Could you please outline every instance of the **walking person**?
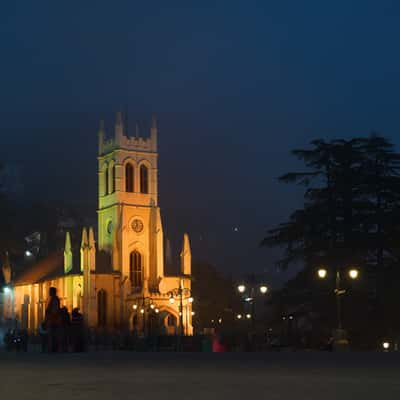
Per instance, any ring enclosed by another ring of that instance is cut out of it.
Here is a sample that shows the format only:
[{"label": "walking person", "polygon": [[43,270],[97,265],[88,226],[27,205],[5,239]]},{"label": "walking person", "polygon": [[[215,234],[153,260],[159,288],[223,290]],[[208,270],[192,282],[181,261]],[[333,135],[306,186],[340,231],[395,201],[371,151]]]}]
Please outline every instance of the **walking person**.
[{"label": "walking person", "polygon": [[60,311],[61,315],[61,348],[62,352],[68,352],[70,340],[70,331],[71,319],[67,307],[63,306]]},{"label": "walking person", "polygon": [[49,292],[49,298],[45,313],[45,322],[47,327],[48,333],[48,352],[58,352],[60,349],[60,334],[62,323],[60,305],[60,301],[57,295],[57,289],[53,287],[50,287]]},{"label": "walking person", "polygon": [[79,312],[79,308],[74,308],[72,312],[71,324],[72,338],[73,351],[76,352],[83,352],[84,350],[84,336],[83,315]]}]

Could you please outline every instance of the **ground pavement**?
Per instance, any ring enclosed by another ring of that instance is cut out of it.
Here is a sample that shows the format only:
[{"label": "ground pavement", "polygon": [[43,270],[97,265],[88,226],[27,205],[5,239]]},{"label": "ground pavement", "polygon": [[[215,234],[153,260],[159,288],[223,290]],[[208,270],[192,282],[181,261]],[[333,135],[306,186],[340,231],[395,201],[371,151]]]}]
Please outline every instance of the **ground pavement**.
[{"label": "ground pavement", "polygon": [[35,353],[20,354],[0,352],[0,399],[49,399],[60,400],[97,399],[153,399],[161,400],[177,399],[202,400],[222,399],[267,400],[284,399],[306,400],[315,399],[390,400],[400,399],[400,353],[348,353],[344,354],[295,352],[291,353],[247,353],[217,354],[108,352],[104,353],[44,355]]}]

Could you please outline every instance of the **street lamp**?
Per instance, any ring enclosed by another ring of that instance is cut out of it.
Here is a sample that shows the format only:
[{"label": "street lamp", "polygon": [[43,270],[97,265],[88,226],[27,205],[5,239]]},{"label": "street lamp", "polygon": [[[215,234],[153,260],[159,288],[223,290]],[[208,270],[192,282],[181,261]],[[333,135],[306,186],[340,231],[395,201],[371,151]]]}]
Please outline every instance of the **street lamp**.
[{"label": "street lamp", "polygon": [[[346,290],[342,288],[342,279],[341,270],[337,268],[336,272],[335,287],[334,292],[336,296],[337,320],[338,327],[337,330],[338,339],[346,342],[344,332],[342,326],[342,315],[341,298],[346,292]],[[355,268],[350,268],[348,272],[349,277],[354,280],[359,277],[359,271]],[[327,269],[323,268],[319,268],[317,272],[320,279],[324,279],[327,277],[328,273]]]},{"label": "street lamp", "polygon": [[390,347],[390,343],[388,341],[384,341],[382,344],[383,349],[384,351],[388,351]]},{"label": "street lamp", "polygon": [[318,270],[318,277],[322,279],[324,279],[327,275],[327,270],[323,268],[322,268]]},{"label": "street lamp", "polygon": [[149,333],[147,327],[148,329],[146,318],[146,314],[153,311],[154,311],[157,315],[159,311],[154,304],[152,298],[148,297],[143,297],[139,299],[139,302],[132,305],[133,310],[138,311],[139,309],[139,313],[143,316],[143,332],[145,335]]},{"label": "street lamp", "polygon": [[358,270],[356,269],[351,269],[349,272],[349,277],[352,279],[357,279],[359,274]]},{"label": "street lamp", "polygon": [[266,294],[268,290],[267,286],[263,285],[259,287],[261,294]]},{"label": "street lamp", "polygon": [[239,292],[240,293],[244,293],[246,290],[246,286],[242,284],[237,287],[237,288]]},{"label": "street lamp", "polygon": [[180,282],[180,284],[178,288],[173,289],[169,292],[167,293],[169,296],[169,300],[170,304],[174,304],[175,302],[175,297],[179,299],[179,316],[180,334],[181,338],[183,336],[185,332],[184,328],[183,317],[183,303],[185,299],[190,304],[192,304],[194,300],[192,296],[191,291],[189,288],[184,288],[182,282]]},{"label": "street lamp", "polygon": [[[252,320],[253,328],[256,320],[255,313],[255,306],[257,294],[265,295],[268,291],[268,287],[264,284],[259,285],[255,285],[239,284],[237,287],[238,292],[242,297],[243,301],[250,305],[250,313],[245,314],[246,319]],[[240,320],[242,316],[239,318]]]}]

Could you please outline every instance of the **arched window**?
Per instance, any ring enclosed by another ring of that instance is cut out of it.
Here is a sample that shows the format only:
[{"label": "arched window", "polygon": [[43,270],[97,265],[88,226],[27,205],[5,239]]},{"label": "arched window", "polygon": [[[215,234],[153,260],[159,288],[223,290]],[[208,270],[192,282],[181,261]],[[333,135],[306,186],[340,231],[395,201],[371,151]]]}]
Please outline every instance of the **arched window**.
[{"label": "arched window", "polygon": [[130,277],[131,283],[133,288],[138,288],[142,287],[143,273],[142,257],[140,253],[136,251],[133,251],[130,256]]},{"label": "arched window", "polygon": [[109,193],[109,170],[107,166],[104,171],[104,195],[108,195]]},{"label": "arched window", "polygon": [[134,192],[134,168],[131,163],[127,163],[125,169],[125,182],[126,192]]},{"label": "arched window", "polygon": [[98,291],[97,300],[98,325],[100,327],[105,327],[107,322],[107,295],[105,290],[103,289],[102,289]]},{"label": "arched window", "polygon": [[140,170],[140,192],[143,193],[148,193],[148,169],[145,165],[141,165]]},{"label": "arched window", "polygon": [[109,167],[109,183],[110,193],[114,193],[115,191],[115,166],[113,163],[112,166]]}]

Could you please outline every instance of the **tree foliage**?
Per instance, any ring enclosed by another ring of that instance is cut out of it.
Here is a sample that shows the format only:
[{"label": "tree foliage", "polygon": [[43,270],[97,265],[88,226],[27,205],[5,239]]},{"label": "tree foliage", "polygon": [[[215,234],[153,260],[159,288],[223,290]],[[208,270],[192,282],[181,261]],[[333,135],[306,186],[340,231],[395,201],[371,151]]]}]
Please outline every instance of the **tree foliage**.
[{"label": "tree foliage", "polygon": [[192,288],[193,296],[195,299],[194,307],[196,314],[193,319],[193,323],[198,331],[202,331],[203,328],[208,328],[214,326],[213,320],[215,322],[220,318],[224,318],[224,323],[228,320],[234,320],[234,311],[241,311],[240,299],[235,292],[235,286],[232,279],[225,277],[219,273],[216,267],[210,264],[202,262],[194,262],[192,268],[193,281]]},{"label": "tree foliage", "polygon": [[398,258],[397,241],[400,222],[400,155],[396,152],[392,143],[385,138],[375,134],[365,138],[342,139],[327,141],[320,139],[312,141],[310,149],[293,150],[292,154],[304,163],[306,170],[299,172],[290,172],[279,178],[282,182],[298,184],[305,187],[303,207],[294,211],[286,222],[269,231],[261,244],[267,246],[284,246],[284,255],[279,263],[282,268],[287,268],[290,264],[302,263],[306,266],[317,266],[323,264],[333,265],[339,267],[353,264],[383,267],[392,263]]}]

